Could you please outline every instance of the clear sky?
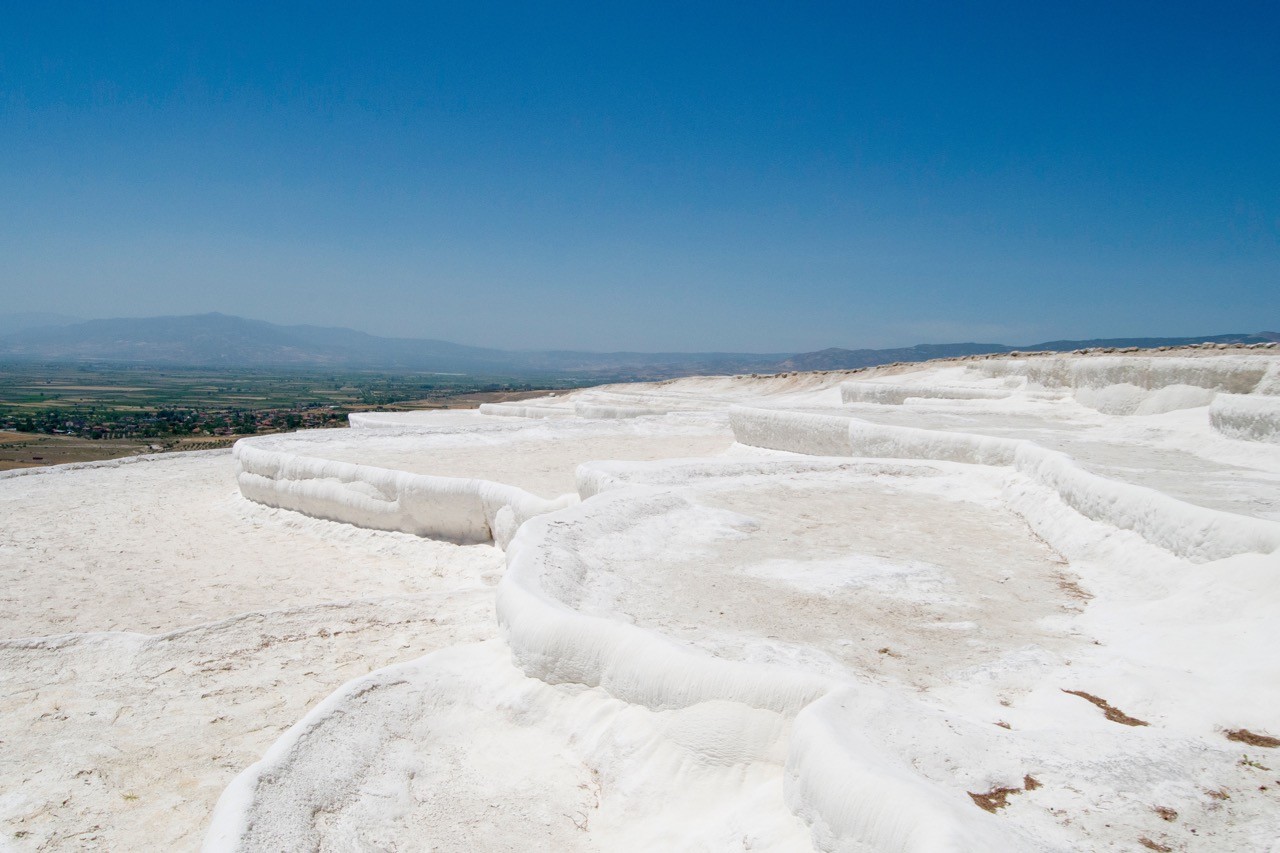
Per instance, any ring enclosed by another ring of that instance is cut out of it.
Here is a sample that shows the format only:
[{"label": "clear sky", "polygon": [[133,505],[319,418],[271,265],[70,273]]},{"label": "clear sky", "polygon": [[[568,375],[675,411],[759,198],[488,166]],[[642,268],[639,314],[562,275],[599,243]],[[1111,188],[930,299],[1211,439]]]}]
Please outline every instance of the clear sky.
[{"label": "clear sky", "polygon": [[972,340],[1020,344],[1055,338],[1200,334],[1280,328],[1280,3],[1021,3],[978,4],[618,3],[13,3],[0,28],[0,313],[50,311],[90,318],[218,311],[279,322],[350,326],[371,332],[503,347],[776,351]]}]

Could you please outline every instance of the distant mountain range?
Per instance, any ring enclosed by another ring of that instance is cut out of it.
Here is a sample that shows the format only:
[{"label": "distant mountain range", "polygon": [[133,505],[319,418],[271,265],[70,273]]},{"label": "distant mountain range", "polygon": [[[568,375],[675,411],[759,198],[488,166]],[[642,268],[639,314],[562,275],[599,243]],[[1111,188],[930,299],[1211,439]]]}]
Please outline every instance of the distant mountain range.
[{"label": "distant mountain range", "polygon": [[82,319],[58,314],[43,312],[28,312],[26,313],[0,314],[0,337],[33,328],[61,326],[82,322]]},{"label": "distant mountain range", "polygon": [[1087,347],[1163,346],[1205,342],[1244,343],[1280,341],[1280,334],[1268,332],[1181,338],[1137,338],[1051,342],[1015,347],[1001,344],[957,343],[890,349],[828,349],[807,353],[665,353],[550,351],[511,351],[467,346],[444,341],[381,337],[344,328],[280,325],[215,313],[201,315],[80,321],[48,315],[0,315],[0,358],[28,360],[129,362],[168,366],[209,366],[282,369],[340,369],[417,372],[443,372],[476,375],[580,377],[590,379],[650,379],[689,375],[845,369],[963,355],[1029,350],[1067,351]]}]

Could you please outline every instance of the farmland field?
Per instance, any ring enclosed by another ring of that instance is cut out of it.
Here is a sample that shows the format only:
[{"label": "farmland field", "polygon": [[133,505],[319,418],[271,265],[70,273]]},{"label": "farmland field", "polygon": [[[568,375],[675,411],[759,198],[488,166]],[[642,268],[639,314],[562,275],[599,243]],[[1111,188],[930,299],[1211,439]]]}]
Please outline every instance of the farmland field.
[{"label": "farmland field", "polygon": [[212,368],[152,368],[128,364],[0,362],[0,470],[114,458],[141,453],[226,447],[241,435],[346,425],[346,415],[352,410],[399,410],[473,407],[482,402],[514,399],[552,389],[578,387],[576,382],[561,380],[534,381],[500,377],[430,374],[387,374],[370,372],[231,370]]}]

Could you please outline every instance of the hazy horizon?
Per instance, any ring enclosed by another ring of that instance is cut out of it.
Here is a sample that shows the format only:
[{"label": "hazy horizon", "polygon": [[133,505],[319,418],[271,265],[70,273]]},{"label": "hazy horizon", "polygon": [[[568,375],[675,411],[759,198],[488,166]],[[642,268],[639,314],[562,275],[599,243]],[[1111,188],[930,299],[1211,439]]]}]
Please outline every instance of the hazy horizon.
[{"label": "hazy horizon", "polygon": [[1280,126],[1280,73],[1273,46],[1278,6],[959,9],[947,4],[856,12],[831,7],[651,6],[622,12],[584,4],[539,11],[515,4],[478,9],[394,4],[355,12],[333,5],[178,7],[155,3],[14,8],[0,40],[0,216],[0,313],[47,312],[92,318],[216,313],[506,349],[785,352],[973,341],[1021,344],[1052,340],[1245,332],[1280,327],[1280,163],[1273,150]]},{"label": "hazy horizon", "polygon": [[[10,313],[0,312],[0,337],[22,330],[73,325],[94,321],[110,321],[149,320],[219,315],[254,322],[265,322],[285,328],[292,326],[352,331],[386,338],[416,340],[436,340],[471,347],[481,346],[464,340],[428,339],[419,336],[384,336],[367,330],[346,325],[299,323],[265,321],[260,318],[214,312],[192,315],[161,315],[101,317],[79,317],[38,312],[24,312]],[[838,345],[823,346],[807,351],[781,350],[717,350],[717,352],[763,355],[796,354],[832,349],[882,349],[905,348],[920,345],[976,343],[1021,346],[1061,341],[1080,341],[1103,340],[1099,335],[1086,338],[1061,338],[1037,340],[955,340],[919,341],[887,347],[842,346]],[[1206,338],[1235,334],[1276,333],[1269,329],[1224,329],[1202,331],[1198,336]],[[1178,337],[1197,337],[1197,335],[1179,336],[1148,333],[1117,335],[1115,339],[1154,339]],[[563,347],[550,347],[544,349],[606,353],[610,351]],[[704,353],[710,350],[675,349],[660,351],[675,353]],[[14,320],[24,321],[28,318],[39,318],[44,322],[21,322],[14,324],[8,322]],[[530,348],[500,347],[491,348],[516,352]],[[660,352],[655,350],[627,350],[638,352]]]}]

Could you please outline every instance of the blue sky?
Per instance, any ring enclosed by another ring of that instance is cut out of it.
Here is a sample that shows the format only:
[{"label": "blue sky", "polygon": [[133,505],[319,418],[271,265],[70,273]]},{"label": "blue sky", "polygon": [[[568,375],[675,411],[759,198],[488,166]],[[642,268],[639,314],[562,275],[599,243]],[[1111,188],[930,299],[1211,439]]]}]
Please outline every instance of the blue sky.
[{"label": "blue sky", "polygon": [[279,322],[350,326],[377,333],[504,347],[780,351],[970,340],[1027,343],[1056,338],[1200,334],[1280,328],[1280,4],[644,4],[155,4],[97,3],[11,4],[0,36],[0,312],[51,311],[92,318],[220,311]]}]

